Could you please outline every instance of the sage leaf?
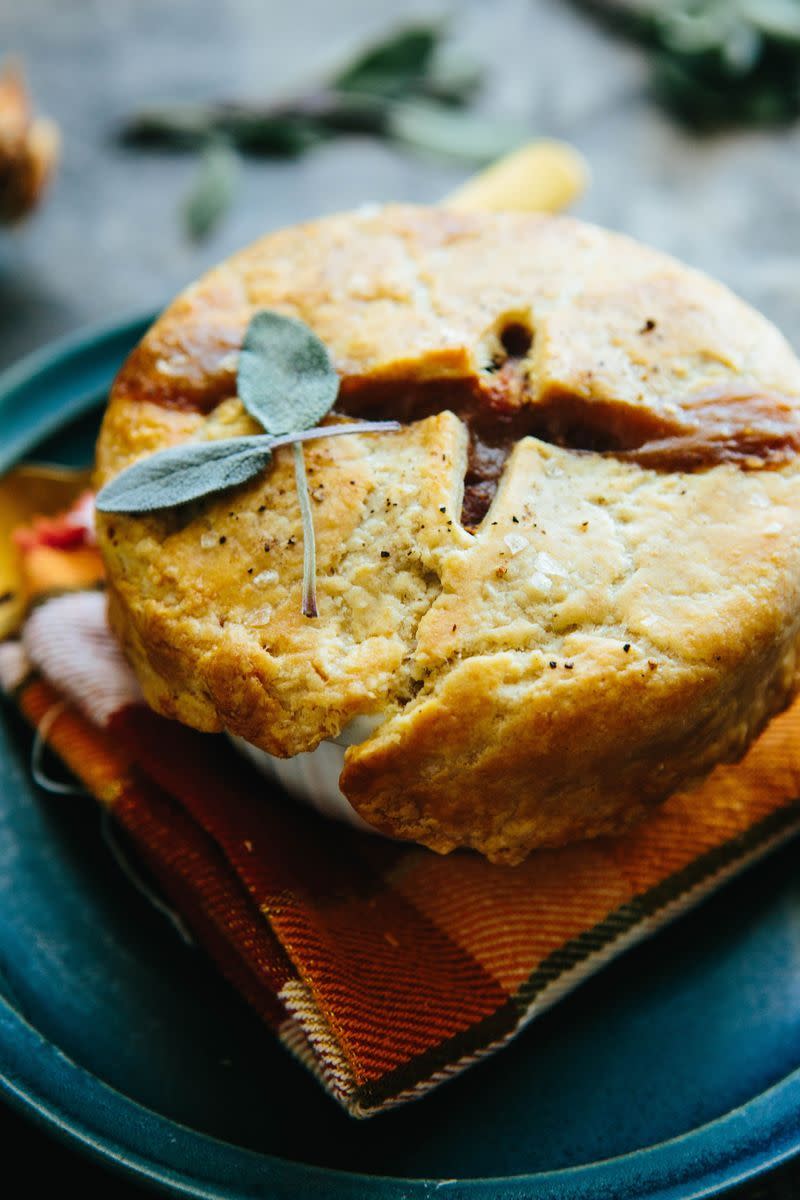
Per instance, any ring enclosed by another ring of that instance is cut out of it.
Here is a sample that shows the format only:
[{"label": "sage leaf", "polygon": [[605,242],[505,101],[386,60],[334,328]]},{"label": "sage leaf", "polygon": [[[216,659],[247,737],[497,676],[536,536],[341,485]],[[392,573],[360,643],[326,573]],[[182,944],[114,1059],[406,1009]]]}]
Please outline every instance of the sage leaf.
[{"label": "sage leaf", "polygon": [[135,513],[149,512],[186,503],[246,482],[265,469],[271,458],[270,441],[262,436],[249,436],[204,442],[188,443],[162,450],[142,459],[123,471],[101,489],[96,499],[96,507],[100,512]]},{"label": "sage leaf", "polygon": [[272,438],[261,435],[224,439],[212,442],[190,443],[160,451],[132,465],[104,487],[97,496],[96,505],[99,511],[127,513],[148,512],[187,502],[246,482],[268,466],[274,449],[316,439],[346,435],[394,432],[403,427],[396,421],[353,422],[295,431]]},{"label": "sage leaf", "polygon": [[666,8],[658,19],[661,36],[667,48],[678,53],[691,55],[712,52],[725,42],[737,20],[733,6],[722,8],[711,6],[694,11],[681,5],[677,8]]},{"label": "sage leaf", "polygon": [[207,237],[227,211],[233,200],[239,176],[239,158],[227,142],[215,139],[208,146],[201,158],[198,171],[184,205],[184,219],[187,232],[192,240],[199,241]]},{"label": "sage leaf", "polygon": [[324,344],[310,328],[301,321],[269,310],[262,310],[253,317],[248,327],[239,359],[237,382],[239,398],[246,409],[270,435],[283,435],[309,428],[317,424],[331,409],[338,393],[339,381]]},{"label": "sage leaf", "polygon": [[315,532],[302,441],[350,434],[391,432],[400,428],[397,422],[352,421],[319,427],[317,423],[329,412],[338,394],[339,380],[324,344],[305,323],[269,310],[258,311],[248,325],[239,359],[237,382],[239,396],[247,411],[262,425],[265,434],[186,444],[160,451],[132,465],[103,488],[95,501],[99,512],[143,513],[184,504],[248,481],[267,467],[277,447],[291,445],[303,532],[303,574],[301,612],[308,618],[318,617]]},{"label": "sage leaf", "polygon": [[393,104],[387,123],[387,133],[393,139],[417,150],[475,164],[486,163],[520,146],[529,135],[525,130],[507,121],[460,111],[438,104],[422,101]]},{"label": "sage leaf", "polygon": [[481,87],[483,81],[484,71],[478,62],[467,55],[450,50],[441,50],[435,54],[424,83],[424,95],[430,99],[454,106],[466,105]]},{"label": "sage leaf", "polygon": [[403,96],[417,91],[427,77],[434,53],[442,37],[442,27],[434,25],[415,25],[393,32],[388,37],[365,50],[332,80],[333,87],[340,91],[360,91],[391,98]]}]

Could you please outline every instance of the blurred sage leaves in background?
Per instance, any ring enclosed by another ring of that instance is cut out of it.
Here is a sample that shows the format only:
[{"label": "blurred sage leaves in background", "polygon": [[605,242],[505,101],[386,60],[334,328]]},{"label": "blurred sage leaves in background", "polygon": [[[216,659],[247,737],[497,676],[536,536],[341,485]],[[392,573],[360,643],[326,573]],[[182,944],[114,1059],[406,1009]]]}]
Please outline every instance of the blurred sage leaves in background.
[{"label": "blurred sage leaves in background", "polygon": [[233,201],[240,172],[239,156],[226,140],[212,137],[203,151],[198,170],[184,204],[183,214],[186,231],[191,240],[200,241],[209,235],[218,222],[225,214]]},{"label": "blurred sage leaves in background", "polygon": [[317,81],[287,97],[261,102],[230,101],[154,105],[135,114],[120,130],[123,141],[131,145],[202,151],[202,159],[184,209],[186,231],[195,241],[208,236],[226,212],[235,195],[239,155],[297,156],[338,136],[356,134],[374,136],[425,153],[481,166],[524,142],[527,133],[518,125],[471,111],[467,108],[481,86],[483,71],[477,63],[457,54],[448,45],[445,25],[434,23],[408,26],[371,45],[324,81]]},{"label": "blurred sage leaves in background", "polygon": [[658,98],[686,124],[702,132],[732,125],[760,125],[790,121],[800,114],[800,0],[578,0],[579,4],[608,18],[621,30],[644,42],[653,49],[653,83]]}]

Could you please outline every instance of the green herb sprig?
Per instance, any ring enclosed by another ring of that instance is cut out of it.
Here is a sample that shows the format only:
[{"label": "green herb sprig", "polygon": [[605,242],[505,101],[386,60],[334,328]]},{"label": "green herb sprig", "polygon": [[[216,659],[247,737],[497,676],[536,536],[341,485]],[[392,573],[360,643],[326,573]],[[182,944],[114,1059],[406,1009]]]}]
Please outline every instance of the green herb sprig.
[{"label": "green herb sprig", "polygon": [[788,121],[800,115],[800,0],[579,0],[580,4],[604,16],[622,30],[653,48],[653,84],[656,95],[685,123],[701,131],[736,124],[760,125]]},{"label": "green herb sprig", "polygon": [[185,504],[248,482],[269,467],[275,448],[292,445],[304,540],[302,611],[308,617],[317,617],[315,536],[302,445],[306,441],[325,437],[397,431],[400,423],[392,421],[353,422],[318,426],[335,404],[339,386],[338,376],[322,340],[302,321],[268,310],[260,310],[250,321],[239,357],[237,391],[244,408],[262,427],[265,433],[217,440],[190,442],[155,453],[131,465],[102,488],[95,501],[99,512],[141,514]]},{"label": "green herb sprig", "polygon": [[361,134],[388,140],[418,151],[480,165],[518,146],[528,135],[519,125],[466,111],[481,83],[483,71],[474,61],[458,57],[446,47],[446,27],[442,24],[417,24],[395,31],[357,55],[355,59],[326,79],[285,98],[260,102],[224,101],[201,104],[166,104],[149,107],[135,114],[120,130],[122,139],[129,144],[206,151],[184,210],[187,232],[194,239],[207,237],[230,203],[235,190],[237,153],[293,157],[341,135]]},{"label": "green herb sprig", "polygon": [[200,241],[209,235],[218,222],[225,214],[233,201],[240,173],[240,157],[225,139],[215,138],[210,140],[201,157],[197,174],[184,203],[183,216],[187,232],[193,241]]}]

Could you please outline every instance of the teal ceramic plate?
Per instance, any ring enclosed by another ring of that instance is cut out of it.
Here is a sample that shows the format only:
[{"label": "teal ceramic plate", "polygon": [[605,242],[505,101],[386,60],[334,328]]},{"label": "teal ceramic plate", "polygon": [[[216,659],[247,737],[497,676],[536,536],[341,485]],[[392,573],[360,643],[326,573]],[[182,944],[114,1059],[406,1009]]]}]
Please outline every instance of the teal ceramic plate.
[{"label": "teal ceramic plate", "polygon": [[[98,813],[90,801],[41,793],[29,775],[30,735],[10,710],[3,710],[0,726],[0,1062],[5,1097],[61,1135],[113,1165],[183,1194],[212,1197],[397,1199],[440,1196],[445,1200],[608,1200],[625,1197],[665,1200],[709,1195],[800,1150],[800,876],[797,843],[788,846],[648,944],[630,952],[530,1027],[508,1048],[419,1103],[360,1124],[350,1120],[286,1054],[197,952],[184,945],[119,872],[103,839]],[[89,462],[101,398],[121,360],[145,327],[141,319],[67,342],[29,360],[0,378],[0,469],[25,455],[73,463]]]}]

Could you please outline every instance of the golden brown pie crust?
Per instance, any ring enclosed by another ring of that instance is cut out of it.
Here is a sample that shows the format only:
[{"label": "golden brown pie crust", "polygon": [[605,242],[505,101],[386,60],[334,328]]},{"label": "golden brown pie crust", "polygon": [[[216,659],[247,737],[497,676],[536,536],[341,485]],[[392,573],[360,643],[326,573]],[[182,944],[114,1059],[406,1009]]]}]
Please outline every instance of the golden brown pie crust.
[{"label": "golden brown pie crust", "polygon": [[98,532],[108,569],[111,620],[153,708],[203,730],[227,729],[275,755],[311,750],[361,714],[386,714],[374,734],[348,749],[340,786],[359,814],[382,831],[445,851],[470,845],[497,862],[518,862],[533,848],[620,830],[660,799],[742,752],[761,725],[793,695],[800,615],[800,366],[778,331],[718,283],[626,238],[572,220],[392,206],[333,217],[270,235],[210,273],[171,304],[128,360],[116,381],[98,445],[98,484],[143,455],[182,441],[258,432],[235,396],[236,355],[249,319],[262,306],[302,318],[324,339],[342,379],[339,406],[348,413],[405,417],[402,432],[316,441],[306,447],[318,548],[319,619],[301,616],[302,536],[290,451],[280,450],[264,477],[210,501],[144,517],[99,515]]}]

